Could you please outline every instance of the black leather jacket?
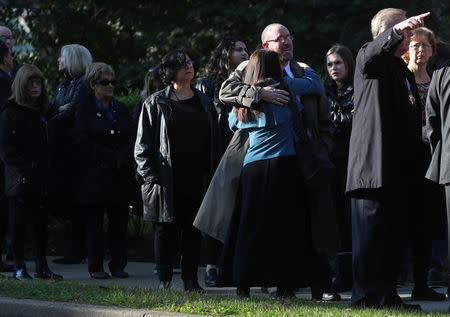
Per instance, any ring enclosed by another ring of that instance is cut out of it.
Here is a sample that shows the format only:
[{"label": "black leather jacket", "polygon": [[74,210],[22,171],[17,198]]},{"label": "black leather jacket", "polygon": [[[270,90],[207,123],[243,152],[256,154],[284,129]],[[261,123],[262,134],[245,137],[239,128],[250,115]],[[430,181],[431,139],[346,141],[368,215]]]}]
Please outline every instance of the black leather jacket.
[{"label": "black leather jacket", "polygon": [[[174,213],[173,204],[174,197],[173,188],[173,174],[169,136],[170,134],[168,127],[172,109],[170,98],[170,85],[166,89],[156,92],[146,99],[143,104],[144,109],[139,119],[134,154],[137,166],[137,177],[142,180],[142,192],[144,211],[144,219],[149,221],[162,222],[172,222]],[[205,94],[194,88],[192,88],[198,96],[203,107],[207,113],[211,131],[210,176],[213,174],[218,162],[217,148],[218,128],[217,121],[211,100]],[[150,181],[155,178],[159,180],[155,183]]]},{"label": "black leather jacket", "polygon": [[349,85],[346,89],[342,95],[338,95],[337,88],[335,84],[331,83],[326,83],[326,91],[329,107],[330,114],[330,118],[332,125],[332,132],[333,136],[343,134],[349,134],[351,130],[351,126],[354,106],[353,85]]}]

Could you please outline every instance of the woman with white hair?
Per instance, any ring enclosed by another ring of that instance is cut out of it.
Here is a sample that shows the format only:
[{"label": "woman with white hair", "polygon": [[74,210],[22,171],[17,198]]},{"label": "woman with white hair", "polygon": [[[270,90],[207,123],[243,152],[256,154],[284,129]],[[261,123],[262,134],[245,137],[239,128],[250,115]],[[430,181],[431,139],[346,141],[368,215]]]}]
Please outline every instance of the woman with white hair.
[{"label": "woman with white hair", "polygon": [[84,83],[84,75],[89,66],[92,64],[92,56],[87,48],[78,44],[70,44],[62,47],[60,55],[58,59],[59,67],[59,71],[64,72],[64,79],[58,86],[51,103],[51,107],[52,119],[49,123],[49,131],[52,144],[54,144],[54,152],[51,156],[52,164],[52,172],[49,184],[49,200],[53,209],[57,215],[69,220],[67,224],[71,237],[64,253],[64,257],[55,259],[54,262],[62,264],[73,264],[80,263],[86,253],[84,243],[84,228],[83,223],[78,211],[66,203],[70,200],[71,189],[67,186],[71,183],[73,167],[72,151],[68,137],[73,127],[75,114],[82,104],[86,102],[88,94],[88,90]]}]

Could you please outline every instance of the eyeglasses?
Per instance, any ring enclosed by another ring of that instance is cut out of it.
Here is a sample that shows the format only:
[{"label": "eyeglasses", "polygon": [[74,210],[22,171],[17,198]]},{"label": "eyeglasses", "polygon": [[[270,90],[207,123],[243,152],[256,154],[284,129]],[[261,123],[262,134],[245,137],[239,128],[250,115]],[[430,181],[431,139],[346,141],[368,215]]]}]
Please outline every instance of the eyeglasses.
[{"label": "eyeglasses", "polygon": [[116,80],[99,80],[94,83],[97,85],[108,86],[110,83],[113,87],[114,86],[118,83],[117,82]]},{"label": "eyeglasses", "polygon": [[294,37],[292,35],[288,35],[284,37],[282,36],[280,36],[273,40],[269,40],[265,42],[276,42],[281,43],[279,42],[293,41]]},{"label": "eyeglasses", "polygon": [[182,65],[182,67],[185,67],[186,68],[190,66],[194,66],[194,61],[190,60],[189,61],[185,61]]},{"label": "eyeglasses", "polygon": [[37,85],[41,85],[43,84],[43,80],[38,78],[36,79],[29,79],[28,81],[28,85],[31,86]]},{"label": "eyeglasses", "polygon": [[416,50],[418,50],[421,46],[422,48],[423,49],[430,49],[431,47],[431,45],[423,43],[414,43],[416,44],[411,44],[410,47]]}]

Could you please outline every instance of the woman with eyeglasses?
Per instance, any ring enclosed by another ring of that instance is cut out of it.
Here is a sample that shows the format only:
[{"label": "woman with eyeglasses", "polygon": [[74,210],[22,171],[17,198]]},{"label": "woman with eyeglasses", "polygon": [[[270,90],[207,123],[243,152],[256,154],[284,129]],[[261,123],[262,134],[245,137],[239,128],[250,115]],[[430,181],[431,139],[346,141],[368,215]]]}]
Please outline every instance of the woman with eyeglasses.
[{"label": "woman with eyeglasses", "polygon": [[47,237],[47,228],[46,191],[47,180],[49,169],[49,146],[47,120],[48,118],[49,102],[42,73],[36,66],[25,64],[18,71],[12,86],[12,94],[0,116],[0,157],[5,165],[5,194],[9,201],[9,228],[11,234],[14,257],[15,271],[13,277],[19,280],[28,280],[32,278],[27,272],[24,256],[24,245],[27,234],[27,225],[32,225],[32,241],[34,246],[36,270],[34,277],[42,279],[62,280],[62,276],[54,273],[49,269],[46,259]]},{"label": "woman with eyeglasses", "polygon": [[197,69],[192,53],[181,48],[167,53],[163,58],[158,72],[167,88],[155,93],[145,100],[139,120],[137,136],[134,153],[138,172],[143,180],[142,191],[144,210],[144,219],[154,223],[155,233],[155,255],[160,282],[159,287],[163,289],[170,288],[173,272],[173,260],[179,245],[181,249],[181,277],[185,291],[203,292],[203,288],[199,285],[197,274],[200,258],[201,234],[192,224],[200,205],[210,177],[217,163],[217,121],[212,103],[209,98],[191,85]]},{"label": "woman with eyeglasses", "polygon": [[103,226],[105,212],[108,218],[108,231],[111,259],[108,265],[112,276],[119,278],[128,278],[128,273],[124,271],[127,262],[126,245],[129,205],[135,189],[133,182],[132,148],[135,133],[130,115],[126,106],[114,99],[114,89],[116,84],[115,73],[112,67],[104,63],[97,62],[90,65],[85,76],[85,83],[89,90],[87,102],[81,105],[77,112],[73,137],[73,141],[75,156],[75,169],[73,183],[73,197],[74,203],[84,219],[88,257],[88,272],[93,279],[106,279],[111,277],[103,268],[104,251]]},{"label": "woman with eyeglasses", "polygon": [[[249,54],[245,43],[240,37],[224,37],[214,50],[205,68],[206,76],[197,83],[196,87],[212,99],[217,114],[219,127],[220,127],[219,154],[221,157],[234,133],[228,128],[228,114],[233,107],[229,104],[225,104],[220,101],[218,96],[222,82],[227,79],[230,73],[232,73],[241,62],[248,60]],[[222,246],[220,242],[207,235],[205,237],[207,263],[205,275],[205,286],[212,287],[218,286],[217,264]]]},{"label": "woman with eyeglasses", "polygon": [[[442,270],[439,262],[444,262],[445,255],[439,259],[439,254],[432,258],[432,238],[445,239],[445,199],[444,186],[428,180],[424,178],[421,190],[416,196],[416,208],[410,211],[409,218],[405,219],[408,226],[411,256],[406,253],[401,277],[407,276],[411,262],[414,281],[414,286],[411,297],[416,300],[423,300],[438,301],[445,300],[446,296],[435,291],[428,286],[428,270],[431,262],[434,270]],[[426,130],[425,107],[428,91],[431,79],[431,73],[428,69],[428,64],[435,51],[435,39],[434,32],[424,27],[413,30],[408,52],[401,57],[408,63],[408,68],[414,75],[415,82],[418,90],[421,102],[420,106],[422,114],[422,134],[423,154],[423,165],[420,170],[424,177],[431,160],[431,153]],[[447,247],[441,244],[441,254],[446,252]],[[400,283],[405,282],[406,278],[401,278]],[[438,283],[446,283],[441,279]],[[439,274],[434,275],[439,278]]]},{"label": "woman with eyeglasses", "polygon": [[83,220],[78,210],[74,209],[72,205],[68,204],[72,191],[67,189],[73,176],[73,163],[72,148],[69,141],[69,135],[73,126],[75,113],[81,105],[86,102],[88,91],[83,81],[85,72],[92,62],[92,56],[87,48],[78,44],[70,44],[62,47],[58,61],[58,69],[65,76],[56,89],[51,105],[52,120],[49,122],[50,136],[54,145],[54,150],[51,156],[52,166],[52,171],[49,183],[49,199],[53,213],[66,221],[66,228],[70,238],[67,239],[63,257],[52,261],[60,264],[78,264],[86,257]]}]

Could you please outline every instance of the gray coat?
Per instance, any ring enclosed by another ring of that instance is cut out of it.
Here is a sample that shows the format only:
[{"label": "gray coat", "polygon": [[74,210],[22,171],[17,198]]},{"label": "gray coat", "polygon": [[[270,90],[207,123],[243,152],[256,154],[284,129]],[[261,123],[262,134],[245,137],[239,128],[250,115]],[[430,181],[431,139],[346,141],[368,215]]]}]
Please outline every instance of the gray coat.
[{"label": "gray coat", "polygon": [[[168,127],[172,109],[169,96],[170,92],[170,85],[165,89],[157,92],[147,98],[144,102],[139,119],[137,134],[134,151],[134,155],[137,166],[138,179],[144,180],[141,185],[143,204],[144,219],[148,221],[163,222],[172,222],[174,214],[174,205],[173,174]],[[210,166],[211,174],[215,167],[217,160],[217,134],[218,132],[217,123],[210,99],[197,89],[192,88],[198,96],[203,107],[208,116],[211,133],[211,141]],[[148,181],[156,177],[159,179],[155,184]]]},{"label": "gray coat", "polygon": [[233,213],[240,180],[240,176],[245,156],[249,145],[248,132],[245,130],[237,130],[234,134],[216,170],[194,221],[193,225],[201,231],[218,240],[224,242],[231,220]]},{"label": "gray coat", "polygon": [[426,117],[427,133],[430,141],[432,156],[430,165],[426,174],[426,178],[440,184],[446,185],[450,183],[450,137],[450,124],[448,114],[450,107],[450,61],[436,69],[433,74],[432,80],[429,88],[426,105]]}]

